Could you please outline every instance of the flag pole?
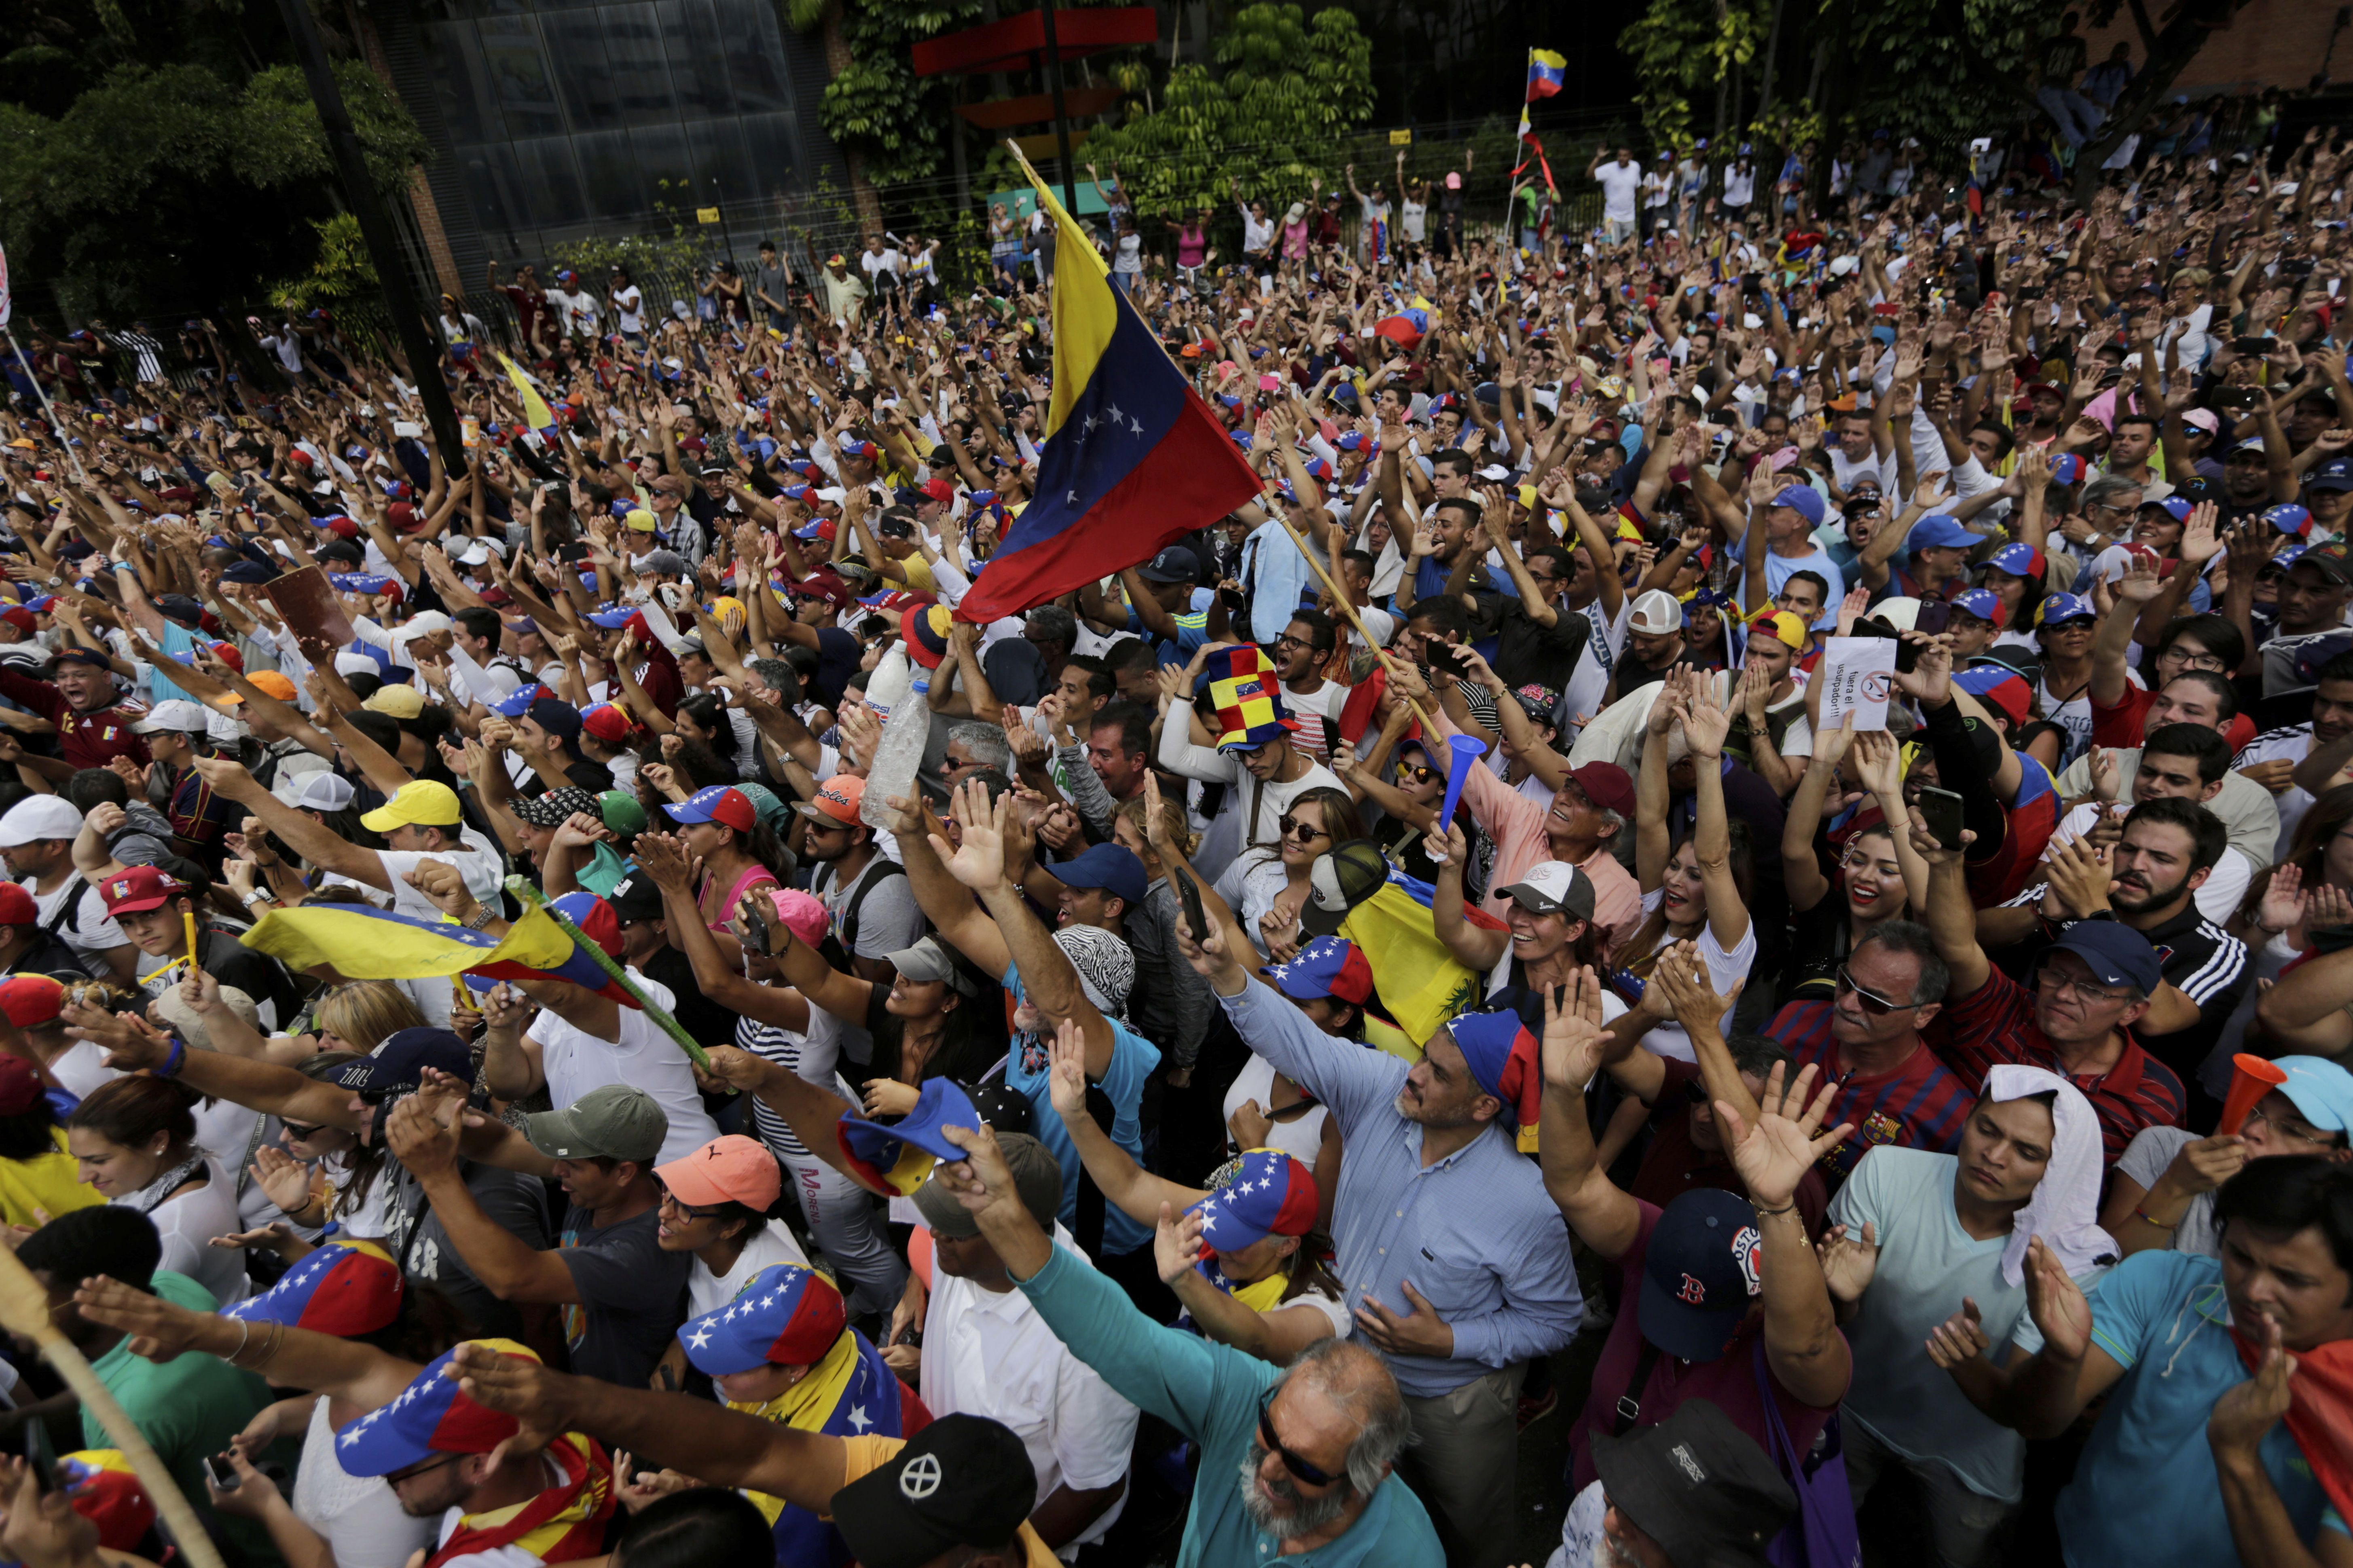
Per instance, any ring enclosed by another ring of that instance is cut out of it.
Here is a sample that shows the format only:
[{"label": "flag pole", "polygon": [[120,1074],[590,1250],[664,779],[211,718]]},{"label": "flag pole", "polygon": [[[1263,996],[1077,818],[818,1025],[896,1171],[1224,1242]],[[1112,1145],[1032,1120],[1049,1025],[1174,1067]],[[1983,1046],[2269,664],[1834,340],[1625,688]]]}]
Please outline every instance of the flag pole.
[{"label": "flag pole", "polygon": [[56,432],[79,482],[87,486],[89,478],[42,385],[37,372],[26,358],[14,338],[12,326],[0,322],[0,333],[5,333],[13,354],[33,386],[52,428]]},{"label": "flag pole", "polygon": [[519,876],[510,875],[505,881],[505,889],[528,910],[543,910],[573,941],[577,950],[590,957],[600,969],[635,1000],[651,1021],[661,1028],[705,1075],[712,1072],[709,1054],[666,1009],[655,1003],[598,942],[586,934],[546,898],[538,887]]}]

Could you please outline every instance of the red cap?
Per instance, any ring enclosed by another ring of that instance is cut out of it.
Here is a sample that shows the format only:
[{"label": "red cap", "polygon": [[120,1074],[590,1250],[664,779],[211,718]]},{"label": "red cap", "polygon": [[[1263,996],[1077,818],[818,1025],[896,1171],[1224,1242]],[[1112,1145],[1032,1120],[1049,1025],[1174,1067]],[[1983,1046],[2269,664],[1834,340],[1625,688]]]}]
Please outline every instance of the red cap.
[{"label": "red cap", "polygon": [[65,994],[63,984],[47,974],[11,975],[0,983],[0,1010],[16,1028],[31,1027],[55,1021],[60,1015]]},{"label": "red cap", "polygon": [[594,706],[582,712],[582,730],[608,744],[620,744],[626,740],[631,731],[631,721],[618,708],[607,703]]},{"label": "red cap", "polygon": [[0,882],[0,926],[9,926],[37,924],[40,918],[37,905],[31,894],[22,885],[13,882]]},{"label": "red cap", "polygon": [[362,529],[356,521],[345,517],[333,520],[325,525],[324,531],[342,539],[356,540],[362,536]]},{"label": "red cap", "polygon": [[416,507],[411,503],[404,501],[393,502],[386,510],[386,521],[397,531],[409,531],[417,526],[420,521]]},{"label": "red cap", "polygon": [[924,483],[921,488],[923,493],[931,499],[943,504],[947,504],[953,500],[955,492],[953,486],[943,478],[934,477]]},{"label": "red cap", "polygon": [[1590,803],[1630,821],[1636,814],[1636,795],[1629,776],[1621,767],[1606,762],[1593,762],[1571,770],[1569,776]]},{"label": "red cap", "polygon": [[239,673],[244,673],[243,655],[233,644],[227,641],[216,641],[209,645],[212,652]]},{"label": "red cap", "polygon": [[168,902],[172,898],[193,891],[188,885],[173,879],[152,865],[134,866],[121,874],[105,879],[100,886],[108,915],[152,910]]},{"label": "red cap", "polygon": [[20,1057],[0,1054],[0,1115],[14,1116],[29,1110],[42,1093],[41,1084],[30,1066]]},{"label": "red cap", "polygon": [[22,632],[31,636],[38,631],[37,618],[34,612],[19,605],[10,605],[0,611],[0,620],[16,626]]}]

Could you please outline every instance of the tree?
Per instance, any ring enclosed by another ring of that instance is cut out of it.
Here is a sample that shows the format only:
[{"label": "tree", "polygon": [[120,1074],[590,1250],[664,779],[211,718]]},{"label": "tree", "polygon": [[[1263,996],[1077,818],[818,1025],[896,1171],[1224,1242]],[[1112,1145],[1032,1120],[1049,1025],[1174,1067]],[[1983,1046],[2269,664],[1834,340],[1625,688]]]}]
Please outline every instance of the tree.
[{"label": "tree", "polygon": [[[2188,0],[2172,11],[2163,29],[2154,28],[2143,0],[2130,0],[2130,10],[2146,59],[2092,140],[2078,152],[2073,172],[2076,198],[2086,203],[2100,179],[2101,165],[2167,97],[2181,70],[2192,61],[2212,33],[2225,26],[2248,0]],[[2094,10],[2094,20],[2104,25],[2118,8],[2118,0],[2105,0]]]}]

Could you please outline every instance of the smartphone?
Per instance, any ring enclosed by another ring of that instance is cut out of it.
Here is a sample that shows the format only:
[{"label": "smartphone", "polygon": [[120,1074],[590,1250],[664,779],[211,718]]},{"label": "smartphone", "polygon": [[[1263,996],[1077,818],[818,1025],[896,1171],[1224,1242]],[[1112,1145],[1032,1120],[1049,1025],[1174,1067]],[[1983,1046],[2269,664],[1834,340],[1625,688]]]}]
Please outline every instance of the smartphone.
[{"label": "smartphone", "polygon": [[1923,602],[1916,617],[1915,629],[1925,635],[1932,636],[1943,633],[1949,629],[1951,605],[1943,600],[1928,600]]},{"label": "smartphone", "polygon": [[748,910],[739,908],[735,919],[740,929],[739,939],[749,950],[763,954],[769,954],[771,936],[769,923],[764,913],[755,908]]},{"label": "smartphone", "polygon": [[2042,285],[2022,285],[2016,291],[2016,301],[2022,303],[2037,301],[2044,298],[2045,292]]},{"label": "smartphone", "polygon": [[1921,790],[1918,804],[1921,821],[1940,846],[1949,849],[1960,848],[1963,816],[1963,803],[1959,794],[1927,785]]},{"label": "smartphone", "polygon": [[1240,612],[1244,606],[1244,595],[1240,589],[1222,587],[1218,590],[1219,598],[1229,612]]},{"label": "smartphone", "polygon": [[2267,355],[2277,351],[2277,339],[2268,336],[2241,336],[2234,339],[2232,344],[2233,351],[2242,355],[2256,356]]},{"label": "smartphone", "polygon": [[208,1482],[216,1489],[226,1492],[237,1490],[241,1486],[241,1479],[223,1455],[204,1456],[202,1463]]},{"label": "smartphone", "polygon": [[1197,945],[1205,940],[1210,930],[1198,887],[1190,876],[1181,869],[1173,869],[1172,874],[1176,881],[1182,917]]}]

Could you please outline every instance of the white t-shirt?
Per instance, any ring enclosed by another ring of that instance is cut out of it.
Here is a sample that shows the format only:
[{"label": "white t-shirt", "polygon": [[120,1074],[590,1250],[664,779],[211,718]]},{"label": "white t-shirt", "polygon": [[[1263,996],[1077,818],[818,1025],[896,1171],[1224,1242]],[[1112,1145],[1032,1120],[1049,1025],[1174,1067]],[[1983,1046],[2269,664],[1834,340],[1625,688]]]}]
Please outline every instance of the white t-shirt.
[{"label": "white t-shirt", "polygon": [[69,890],[79,884],[83,889],[74,913],[58,928],[58,937],[78,952],[87,955],[103,952],[129,944],[129,939],[106,910],[104,900],[95,886],[76,874],[47,893],[39,892],[32,882],[20,883],[34,899],[39,923],[46,928],[57,914]]},{"label": "white t-shirt", "polygon": [[641,332],[643,324],[642,314],[643,302],[640,289],[633,284],[616,292],[613,297],[618,315],[619,330],[625,333]]},{"label": "white t-shirt", "polygon": [[181,1192],[157,1205],[147,1215],[158,1231],[163,1249],[159,1267],[194,1279],[225,1306],[245,1299],[248,1289],[242,1249],[212,1247],[211,1239],[240,1230],[235,1183],[217,1158],[206,1158],[206,1184]]},{"label": "white t-shirt", "polygon": [[1632,224],[1637,216],[1637,201],[1642,183],[1642,172],[1639,163],[1605,163],[1595,170],[1594,176],[1601,186],[1605,196],[1604,220],[1611,223]]},{"label": "white t-shirt", "polygon": [[1607,616],[1598,597],[1579,611],[1588,620],[1589,631],[1586,651],[1572,672],[1566,689],[1566,701],[1572,719],[1580,714],[1590,717],[1599,713],[1618,658],[1622,651],[1630,624],[1634,595],[1627,595],[1615,619]]},{"label": "white t-shirt", "polygon": [[427,1547],[438,1533],[433,1520],[409,1517],[390,1488],[375,1477],[353,1477],[342,1468],[336,1455],[335,1432],[329,1420],[329,1401],[322,1395],[315,1400],[290,1501],[297,1518],[327,1539],[338,1568],[402,1568],[415,1552]]},{"label": "white t-shirt", "polygon": [[1289,715],[1301,721],[1301,728],[1292,735],[1294,748],[1309,754],[1317,763],[1328,763],[1329,756],[1323,726],[1314,721],[1324,717],[1337,721],[1350,689],[1326,679],[1313,692],[1302,693],[1284,686],[1281,694]]},{"label": "white t-shirt", "polygon": [[[594,1089],[618,1082],[642,1089],[658,1102],[669,1117],[669,1126],[659,1158],[663,1163],[679,1160],[719,1136],[717,1126],[704,1110],[686,1054],[638,1008],[619,1006],[618,1041],[606,1041],[583,1032],[551,1010],[542,1010],[527,1037],[540,1047],[552,1104],[563,1110]],[[649,999],[666,1010],[673,1006],[673,992],[631,968],[628,975]]]},{"label": "white t-shirt", "polygon": [[808,1268],[811,1264],[787,1227],[780,1222],[772,1221],[746,1244],[731,1269],[725,1275],[714,1275],[698,1256],[693,1259],[689,1275],[689,1316],[698,1316],[723,1308],[762,1270],[783,1263]]},{"label": "white t-shirt", "polygon": [[[1757,951],[1757,921],[1751,918],[1739,943],[1728,952],[1720,945],[1711,925],[1704,923],[1695,941],[1707,963],[1713,989],[1720,995],[1728,992],[1732,982],[1745,977],[1753,967]],[[1695,1062],[1695,1052],[1682,1024],[1671,1021],[1657,1026],[1642,1037],[1639,1045],[1657,1055],[1685,1062]],[[1663,896],[1663,889],[1642,894],[1641,911],[1645,921],[1659,910]],[[1733,1010],[1727,1007],[1720,1026],[1730,1029]],[[1659,942],[1662,947],[1673,940],[1663,930]]]},{"label": "white t-shirt", "polygon": [[[2168,1170],[2183,1147],[2198,1139],[2196,1132],[2175,1126],[2151,1126],[2137,1132],[2114,1166],[2116,1172],[2141,1184],[2145,1191],[2151,1189]],[[2220,1258],[2220,1230],[2214,1217],[2215,1193],[2209,1191],[2193,1196],[2173,1233],[2173,1250]]]},{"label": "white t-shirt", "polygon": [[[1314,1104],[1295,1118],[1271,1121],[1265,1145],[1279,1150],[1313,1168],[1320,1152],[1323,1131],[1329,1113],[1324,1105]],[[1251,1053],[1226,1093],[1220,1115],[1229,1124],[1233,1112],[1247,1101],[1255,1101],[1262,1111],[1267,1108],[1276,1070],[1271,1062]],[[1229,1153],[1239,1153],[1229,1131],[1227,1142]]]},{"label": "white t-shirt", "polygon": [[[431,859],[456,868],[469,892],[480,903],[498,910],[502,879],[500,856],[491,841],[471,826],[462,826],[459,837],[467,849],[437,852],[377,850],[378,858],[392,885],[390,893],[393,912],[435,922],[444,918],[443,911],[405,879],[424,862]],[[380,903],[385,889],[367,885],[362,890]]]}]

